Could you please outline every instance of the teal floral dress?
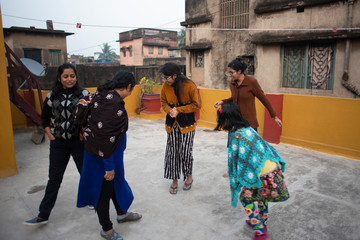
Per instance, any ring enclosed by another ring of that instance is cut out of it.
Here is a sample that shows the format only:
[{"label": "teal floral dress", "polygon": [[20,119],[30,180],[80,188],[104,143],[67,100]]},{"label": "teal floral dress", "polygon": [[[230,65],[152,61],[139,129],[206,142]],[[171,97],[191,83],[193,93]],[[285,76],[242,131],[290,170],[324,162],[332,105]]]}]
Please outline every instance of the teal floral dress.
[{"label": "teal floral dress", "polygon": [[[284,201],[289,198],[289,193],[285,183],[283,173],[285,170],[285,163],[275,148],[273,147],[259,136],[257,132],[252,127],[247,127],[230,132],[228,155],[228,170],[230,183],[231,197],[231,202],[232,206],[236,207],[238,200],[239,193],[241,192],[240,197],[241,201],[247,202],[262,201],[276,202],[277,201]],[[277,163],[278,167],[266,175],[260,176],[260,173],[265,164],[266,160],[270,160]]]}]

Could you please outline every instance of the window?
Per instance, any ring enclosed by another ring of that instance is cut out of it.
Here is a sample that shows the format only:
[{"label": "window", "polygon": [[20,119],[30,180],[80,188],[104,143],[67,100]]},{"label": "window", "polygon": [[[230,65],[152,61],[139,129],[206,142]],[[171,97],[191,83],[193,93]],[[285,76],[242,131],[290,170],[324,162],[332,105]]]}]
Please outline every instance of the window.
[{"label": "window", "polygon": [[61,65],[61,50],[51,49],[49,49],[49,65],[52,66],[57,66]]},{"label": "window", "polygon": [[158,53],[159,55],[163,55],[163,47],[159,46],[158,49]]},{"label": "window", "polygon": [[203,68],[204,66],[204,51],[197,51],[195,52],[194,53],[194,58],[195,58],[194,60],[195,68]]},{"label": "window", "polygon": [[153,54],[154,52],[154,46],[149,46],[148,48],[149,54]]},{"label": "window", "polygon": [[335,59],[335,44],[331,44],[327,43],[323,44],[317,44],[311,43],[313,44],[285,45],[282,48],[282,78],[281,83],[282,87],[315,89],[332,90],[333,88],[334,69]]},{"label": "window", "polygon": [[221,0],[220,14],[221,22],[221,27],[224,28],[237,29],[248,28],[249,26],[249,0]]},{"label": "window", "polygon": [[23,49],[24,53],[24,57],[27,58],[33,59],[34,60],[40,63],[41,64],[42,64],[41,49]]},{"label": "window", "polygon": [[247,64],[247,67],[245,71],[243,72],[249,75],[253,75],[255,74],[254,57],[255,56],[242,56],[240,57],[244,60],[242,61]]}]

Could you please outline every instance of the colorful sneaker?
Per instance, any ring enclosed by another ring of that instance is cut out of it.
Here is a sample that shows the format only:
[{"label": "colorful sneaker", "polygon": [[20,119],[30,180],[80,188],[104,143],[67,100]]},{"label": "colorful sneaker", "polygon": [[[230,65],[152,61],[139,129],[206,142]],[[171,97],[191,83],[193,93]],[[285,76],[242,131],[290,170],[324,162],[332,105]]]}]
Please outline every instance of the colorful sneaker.
[{"label": "colorful sneaker", "polygon": [[103,231],[100,232],[100,236],[108,240],[123,240],[123,238],[114,230],[113,229],[112,233],[107,234]]},{"label": "colorful sneaker", "polygon": [[37,218],[39,217],[36,217],[32,219],[24,222],[24,225],[32,226],[39,225],[43,225],[48,223],[48,220]]}]

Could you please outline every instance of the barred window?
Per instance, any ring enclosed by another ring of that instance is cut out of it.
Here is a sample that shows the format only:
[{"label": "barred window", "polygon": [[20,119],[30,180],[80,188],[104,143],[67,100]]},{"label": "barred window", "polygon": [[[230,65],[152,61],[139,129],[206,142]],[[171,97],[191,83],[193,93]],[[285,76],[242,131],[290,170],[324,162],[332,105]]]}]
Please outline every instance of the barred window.
[{"label": "barred window", "polygon": [[239,29],[248,28],[249,26],[249,0],[221,0],[221,22],[222,28]]},{"label": "barred window", "polygon": [[329,90],[333,90],[333,85],[335,57],[335,44],[330,43],[320,44],[313,44],[282,45],[282,78],[281,85],[282,87],[315,89]]},{"label": "barred window", "polygon": [[194,52],[194,64],[195,68],[204,68],[204,51],[198,51]]},{"label": "barred window", "polygon": [[255,56],[241,56],[243,62],[247,64],[247,67],[245,71],[244,72],[244,73],[249,75],[253,75],[255,74],[254,57]]},{"label": "barred window", "polygon": [[149,56],[150,55],[154,54],[154,46],[149,46],[148,49]]}]

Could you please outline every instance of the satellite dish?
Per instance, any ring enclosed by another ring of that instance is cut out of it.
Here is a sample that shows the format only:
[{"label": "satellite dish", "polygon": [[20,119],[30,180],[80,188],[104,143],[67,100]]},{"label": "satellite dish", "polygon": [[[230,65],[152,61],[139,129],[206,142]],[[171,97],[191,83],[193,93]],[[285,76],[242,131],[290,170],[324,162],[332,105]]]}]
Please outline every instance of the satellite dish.
[{"label": "satellite dish", "polygon": [[41,77],[45,76],[45,69],[41,64],[36,61],[32,59],[26,58],[20,58],[21,62],[28,68],[31,73],[37,76]]}]

